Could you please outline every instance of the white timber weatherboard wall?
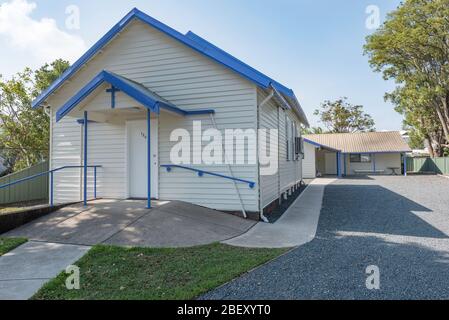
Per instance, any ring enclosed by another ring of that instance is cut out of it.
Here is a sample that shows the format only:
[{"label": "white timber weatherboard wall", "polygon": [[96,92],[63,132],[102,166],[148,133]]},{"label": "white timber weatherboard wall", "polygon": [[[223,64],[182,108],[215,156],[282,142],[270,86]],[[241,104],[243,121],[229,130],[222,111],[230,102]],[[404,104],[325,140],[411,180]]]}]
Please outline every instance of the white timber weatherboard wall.
[{"label": "white timber weatherboard wall", "polygon": [[316,147],[309,143],[305,142],[304,145],[304,152],[305,152],[302,166],[303,168],[303,178],[309,179],[316,178],[316,160],[317,162],[316,153]]},{"label": "white timber weatherboard wall", "polygon": [[[280,197],[279,184],[280,186],[280,176],[278,170],[274,175],[260,175],[260,187],[261,209],[262,209]],[[274,102],[274,100],[270,100],[259,109],[259,128],[269,130],[274,129],[278,129],[278,121],[279,113],[278,106]],[[262,90],[258,89],[258,106],[266,98],[266,94]],[[260,144],[260,148],[261,152],[265,152],[269,155],[271,151],[268,145]],[[270,138],[267,134],[267,141]]]},{"label": "white timber weatherboard wall", "polygon": [[[296,123],[297,127],[300,128],[300,119],[290,110],[285,110],[277,105],[273,99],[272,99],[259,109],[259,129],[278,129],[279,142],[278,147],[278,173],[268,176],[264,175],[260,175],[261,210],[278,198],[287,190],[302,180],[302,159],[300,156],[299,160],[287,160],[286,129],[286,116]],[[258,88],[258,106],[268,95]],[[263,151],[265,151],[264,145],[261,145]]]},{"label": "white timber weatherboard wall", "polygon": [[[350,162],[350,157],[349,153],[346,157],[346,171],[348,175],[352,175],[356,174],[354,170],[374,170],[374,165],[373,161],[375,161],[376,170],[383,170],[385,174],[390,174],[392,173],[390,169],[387,169],[392,167],[401,168],[402,163],[401,162],[401,153],[379,153],[377,154],[371,154],[371,162],[361,163]],[[341,172],[344,173],[344,171]]]},{"label": "white timber weatherboard wall", "polygon": [[[55,122],[55,112],[96,75],[104,69],[117,73],[141,83],[184,110],[213,109],[217,112],[215,116],[219,130],[231,128],[246,129],[257,129],[257,99],[255,86],[237,74],[180,43],[148,25],[136,20],[131,24],[49,98],[48,102],[52,109],[52,132],[51,165],[53,169],[63,165],[82,165],[82,142],[81,127],[73,117],[67,116],[60,123]],[[125,124],[89,124],[88,159],[90,164],[105,166],[99,173],[98,195],[107,198],[125,197],[126,192]],[[213,177],[198,178],[194,173],[174,170],[170,174],[161,168],[159,182],[159,195],[161,199],[183,200],[224,210],[241,210],[233,182]],[[204,120],[203,130],[212,127],[209,117],[177,117],[161,112],[159,123],[159,164],[170,164],[169,151],[175,143],[168,140],[172,129],[179,128],[190,129],[193,119]],[[74,175],[80,176],[80,170],[59,172],[55,177],[55,202],[63,202],[80,200],[81,192],[81,177],[76,184]],[[258,211],[259,207],[257,187],[251,190],[246,184],[238,184],[247,211]],[[239,165],[232,168],[236,177],[258,182],[258,165]],[[100,93],[86,103],[87,110],[111,108],[106,94]],[[198,166],[206,170],[228,174],[227,166]],[[129,103],[129,98],[117,95],[117,106],[123,103]],[[94,142],[94,133],[99,140]],[[109,147],[111,152],[108,158]]]}]

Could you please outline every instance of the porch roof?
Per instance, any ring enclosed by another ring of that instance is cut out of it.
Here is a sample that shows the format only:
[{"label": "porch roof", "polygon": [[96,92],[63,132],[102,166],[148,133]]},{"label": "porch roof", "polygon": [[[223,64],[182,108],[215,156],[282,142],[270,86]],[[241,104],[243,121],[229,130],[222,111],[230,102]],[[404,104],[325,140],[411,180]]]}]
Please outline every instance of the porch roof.
[{"label": "porch roof", "polygon": [[130,96],[147,108],[158,114],[161,108],[184,116],[203,114],[213,114],[215,110],[193,110],[187,111],[177,107],[143,85],[139,83],[109,71],[104,70],[96,76],[84,87],[57,111],[56,117],[56,121],[60,121],[65,116],[102,84],[106,82]]}]

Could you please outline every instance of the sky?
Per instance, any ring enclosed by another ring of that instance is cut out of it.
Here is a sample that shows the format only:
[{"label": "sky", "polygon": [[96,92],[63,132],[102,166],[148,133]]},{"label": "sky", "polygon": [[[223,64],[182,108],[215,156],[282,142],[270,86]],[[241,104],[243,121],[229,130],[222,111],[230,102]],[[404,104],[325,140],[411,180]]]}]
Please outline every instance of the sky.
[{"label": "sky", "polygon": [[[312,113],[324,101],[347,97],[351,103],[364,105],[366,111],[374,118],[377,130],[401,130],[403,117],[394,111],[394,106],[384,100],[384,94],[394,89],[394,84],[383,79],[381,74],[373,72],[363,51],[366,36],[375,31],[377,20],[382,24],[387,13],[396,8],[401,0],[279,0],[275,1],[261,0],[150,0],[121,1],[115,0],[0,0],[0,73],[6,79],[26,67],[36,68],[59,57],[74,62],[130,10],[136,7],[182,33],[191,30],[260,71],[294,90],[313,127],[320,126],[319,119]],[[379,19],[375,19],[378,11]]]}]

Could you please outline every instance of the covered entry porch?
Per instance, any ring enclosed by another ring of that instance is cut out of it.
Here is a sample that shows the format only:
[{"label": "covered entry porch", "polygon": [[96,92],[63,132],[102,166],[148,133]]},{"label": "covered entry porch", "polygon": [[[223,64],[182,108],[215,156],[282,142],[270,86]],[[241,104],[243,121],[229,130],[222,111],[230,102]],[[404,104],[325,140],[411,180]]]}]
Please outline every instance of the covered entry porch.
[{"label": "covered entry porch", "polygon": [[93,189],[88,185],[93,182],[93,178],[89,176],[89,167],[94,165],[101,166],[100,174],[102,181],[98,186],[98,197],[122,199],[145,199],[147,209],[152,207],[151,199],[159,199],[159,168],[161,164],[159,154],[159,125],[161,116],[174,122],[182,118],[190,116],[209,116],[213,114],[214,110],[184,110],[169,102],[141,84],[109,71],[102,71],[56,112],[56,121],[75,121],[80,125],[81,135],[81,161],[83,169],[81,173],[80,189],[82,200],[86,206],[89,199],[95,198],[88,191]]}]

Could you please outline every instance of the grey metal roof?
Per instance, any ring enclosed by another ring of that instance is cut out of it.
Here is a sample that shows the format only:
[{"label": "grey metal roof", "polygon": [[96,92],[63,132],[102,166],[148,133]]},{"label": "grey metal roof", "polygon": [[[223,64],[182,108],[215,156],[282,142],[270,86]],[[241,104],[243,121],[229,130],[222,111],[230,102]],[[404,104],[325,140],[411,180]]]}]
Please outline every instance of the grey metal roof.
[{"label": "grey metal roof", "polygon": [[391,131],[387,132],[375,132],[353,133],[322,134],[308,135],[303,136],[305,139],[315,144],[332,149],[338,150],[344,153],[377,153],[400,152],[411,152],[411,149],[398,131]]}]

